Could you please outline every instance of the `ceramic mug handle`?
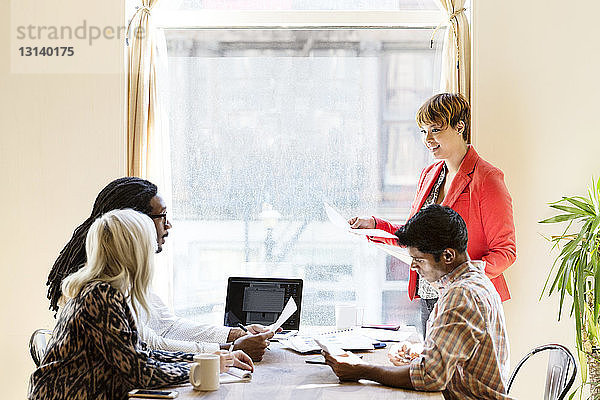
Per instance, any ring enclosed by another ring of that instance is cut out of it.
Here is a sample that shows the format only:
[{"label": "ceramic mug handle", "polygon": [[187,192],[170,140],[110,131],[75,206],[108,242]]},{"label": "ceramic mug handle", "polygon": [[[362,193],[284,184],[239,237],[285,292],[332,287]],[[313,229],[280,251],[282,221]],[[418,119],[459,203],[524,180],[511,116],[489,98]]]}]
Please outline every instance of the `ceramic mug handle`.
[{"label": "ceramic mug handle", "polygon": [[201,385],[201,374],[198,374],[198,378],[197,382],[195,378],[196,377],[195,370],[201,366],[197,363],[193,363],[191,366],[190,373],[190,382],[194,387],[199,388]]}]

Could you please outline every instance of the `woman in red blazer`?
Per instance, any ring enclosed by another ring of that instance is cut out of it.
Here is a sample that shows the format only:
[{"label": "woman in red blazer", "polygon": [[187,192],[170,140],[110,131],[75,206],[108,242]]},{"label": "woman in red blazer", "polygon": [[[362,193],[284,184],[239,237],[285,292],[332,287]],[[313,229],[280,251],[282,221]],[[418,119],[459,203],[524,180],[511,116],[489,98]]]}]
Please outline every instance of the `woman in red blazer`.
[{"label": "woman in red blazer", "polygon": [[[470,124],[470,107],[467,100],[460,94],[443,93],[434,96],[425,102],[417,113],[417,122],[421,128],[424,143],[437,161],[423,170],[418,183],[416,195],[411,207],[409,218],[416,214],[419,210],[433,203],[438,203],[450,207],[459,213],[466,223],[468,231],[468,253],[472,259],[486,261],[485,270],[498,292],[502,301],[510,299],[510,294],[502,273],[516,260],[515,231],[514,227],[511,197],[504,183],[502,171],[481,158],[467,141]],[[411,269],[408,290],[410,298],[425,297],[422,301],[422,321],[425,325],[428,316],[438,298],[425,281],[418,284],[418,274]],[[375,217],[365,218],[354,217],[348,221],[354,228],[379,228],[394,234],[400,226]],[[394,239],[371,238],[371,240],[396,245]]]}]

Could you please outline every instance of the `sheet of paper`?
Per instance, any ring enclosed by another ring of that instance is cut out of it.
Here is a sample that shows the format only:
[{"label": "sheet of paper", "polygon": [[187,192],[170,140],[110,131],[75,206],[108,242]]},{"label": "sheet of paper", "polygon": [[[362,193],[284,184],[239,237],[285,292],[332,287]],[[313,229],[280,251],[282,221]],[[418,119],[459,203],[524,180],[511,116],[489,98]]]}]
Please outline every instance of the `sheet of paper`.
[{"label": "sheet of paper", "polygon": [[297,309],[297,305],[291,296],[279,317],[275,323],[267,327],[270,330],[274,332],[282,326],[294,313]]},{"label": "sheet of paper", "polygon": [[252,377],[252,373],[250,371],[244,370],[235,367],[231,367],[228,371],[220,374],[220,382],[221,384],[241,382],[247,382],[251,381]]},{"label": "sheet of paper", "polygon": [[402,247],[389,245],[380,243],[372,243],[377,247],[389,254],[402,261],[410,266],[412,262],[412,257],[408,253],[407,249]]},{"label": "sheet of paper", "polygon": [[383,230],[377,229],[352,229],[345,218],[338,212],[332,207],[326,203],[324,203],[325,210],[330,222],[336,226],[342,229],[347,232],[358,235],[364,236],[368,236],[384,238],[391,238],[395,239],[396,236]]},{"label": "sheet of paper", "polygon": [[327,352],[333,356],[336,360],[353,364],[361,364],[364,362],[358,356],[353,353],[348,351],[344,351],[341,347],[337,346],[337,344],[329,342],[327,339],[319,338],[314,338],[315,342],[318,344],[321,349]]}]

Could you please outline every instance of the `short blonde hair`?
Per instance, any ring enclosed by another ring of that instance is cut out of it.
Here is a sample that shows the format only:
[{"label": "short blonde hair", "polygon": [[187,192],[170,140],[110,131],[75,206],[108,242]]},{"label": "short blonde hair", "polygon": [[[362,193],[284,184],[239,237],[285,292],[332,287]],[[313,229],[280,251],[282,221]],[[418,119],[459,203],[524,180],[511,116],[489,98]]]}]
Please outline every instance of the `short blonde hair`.
[{"label": "short blonde hair", "polygon": [[465,127],[462,133],[463,139],[468,143],[470,139],[470,106],[468,101],[462,94],[456,93],[441,93],[433,96],[424,102],[417,112],[416,117],[417,124],[420,126],[435,124],[439,125],[443,128],[449,127],[456,128],[459,121],[463,121]]},{"label": "short blonde hair", "polygon": [[155,226],[151,219],[147,216],[131,209],[124,209],[110,211],[97,218],[91,226],[86,237],[86,244],[87,262],[81,269],[64,279],[62,285],[62,292],[66,298],[75,298],[88,283],[98,281],[106,282],[122,292],[129,301],[137,317],[140,317],[140,306],[149,314],[147,293],[152,274],[157,241]]}]

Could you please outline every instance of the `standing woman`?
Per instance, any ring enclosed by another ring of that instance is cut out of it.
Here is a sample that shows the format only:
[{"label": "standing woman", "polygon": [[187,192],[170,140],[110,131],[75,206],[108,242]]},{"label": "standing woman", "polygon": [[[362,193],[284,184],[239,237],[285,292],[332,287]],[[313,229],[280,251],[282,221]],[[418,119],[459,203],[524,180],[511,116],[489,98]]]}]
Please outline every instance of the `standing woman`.
[{"label": "standing woman", "polygon": [[[61,312],[41,365],[32,373],[28,399],[58,400],[95,399],[125,399],[129,391],[135,388],[154,388],[187,382],[194,354],[181,352],[147,351],[145,343],[140,342],[133,312],[138,318],[142,309],[148,312],[148,301],[147,292],[152,273],[154,254],[157,248],[156,233],[153,221],[147,216],[131,209],[111,211],[96,219],[89,229],[86,239],[87,264],[63,280],[62,292],[67,301]],[[222,370],[229,364],[252,370],[252,361],[242,351],[221,356]]]},{"label": "standing woman", "polygon": [[[468,232],[468,246],[467,251],[471,259],[485,261],[485,272],[494,285],[502,301],[510,299],[510,294],[503,273],[516,259],[515,233],[511,197],[504,183],[502,171],[481,158],[472,146],[466,143],[470,132],[470,107],[468,101],[461,94],[443,93],[429,98],[419,109],[416,116],[417,123],[421,129],[423,142],[437,161],[423,170],[418,183],[416,195],[411,207],[409,218],[428,205],[435,203],[450,207],[459,213],[466,223]],[[417,297],[421,298],[421,316],[424,334],[428,317],[438,298],[437,291],[424,279],[419,279],[417,272],[410,270],[408,293],[411,300]],[[378,228],[394,234],[400,226],[375,217],[354,217],[348,221],[353,228]],[[374,241],[397,245],[394,239],[370,238]]]}]

